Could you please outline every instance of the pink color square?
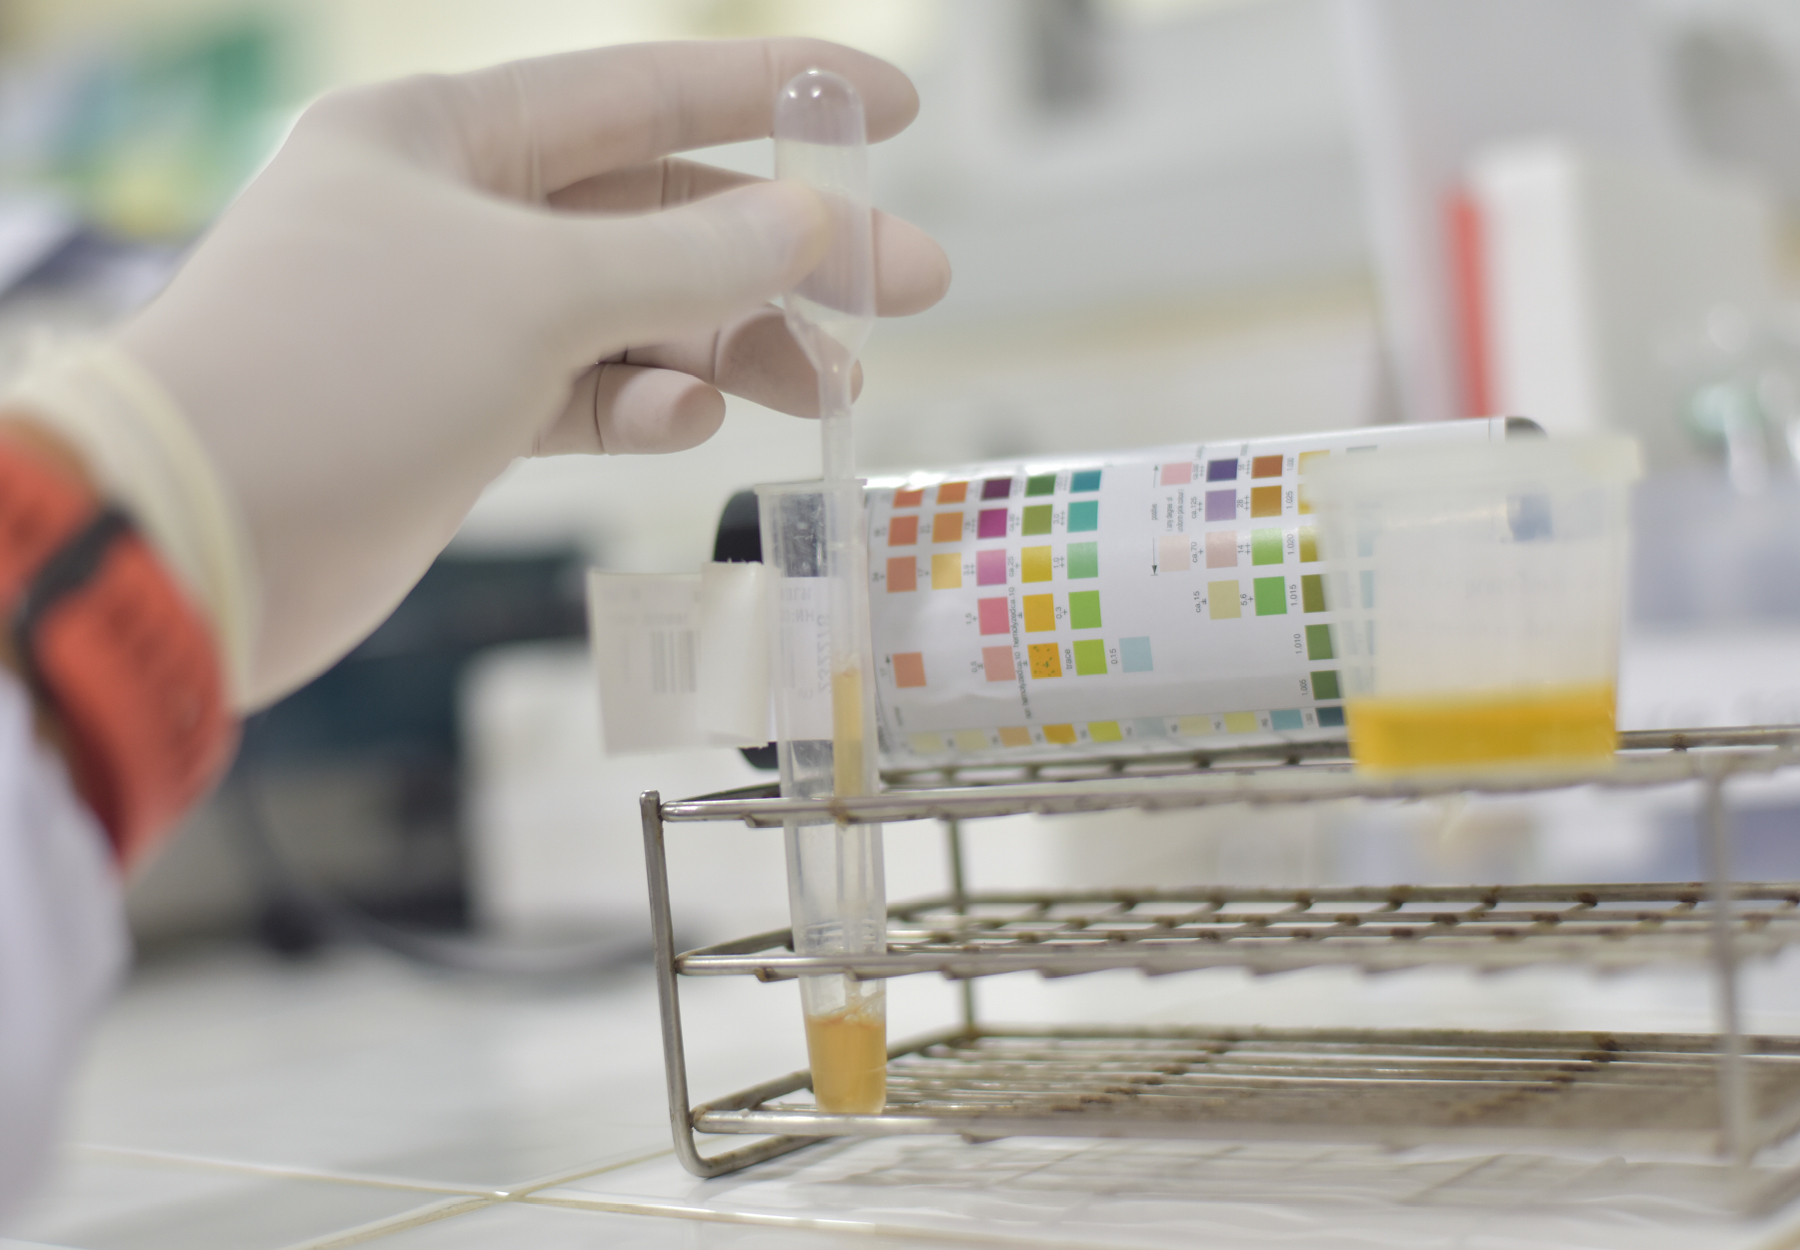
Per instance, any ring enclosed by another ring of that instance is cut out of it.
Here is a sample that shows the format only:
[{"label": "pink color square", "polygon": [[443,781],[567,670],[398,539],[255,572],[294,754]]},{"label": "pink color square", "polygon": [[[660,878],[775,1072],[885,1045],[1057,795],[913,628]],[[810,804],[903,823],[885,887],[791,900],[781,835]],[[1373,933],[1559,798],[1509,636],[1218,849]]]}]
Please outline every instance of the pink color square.
[{"label": "pink color square", "polygon": [[1237,546],[1238,538],[1236,531],[1211,531],[1206,534],[1206,563],[1208,568],[1236,567],[1238,560]]},{"label": "pink color square", "polygon": [[889,593],[908,592],[916,590],[918,565],[915,557],[891,557],[887,562],[886,585]]},{"label": "pink color square", "polygon": [[978,586],[1005,585],[1007,580],[1007,556],[1005,550],[983,550],[976,554],[977,574],[977,582]]},{"label": "pink color square", "polygon": [[1161,486],[1185,485],[1192,481],[1193,467],[1191,462],[1163,464],[1161,471]]},{"label": "pink color square", "polygon": [[984,635],[1010,633],[1010,618],[1007,599],[1003,597],[995,597],[978,600],[979,626],[980,633]]},{"label": "pink color square", "polygon": [[990,682],[1016,680],[1013,652],[1010,647],[994,646],[982,648],[983,662],[986,680]]},{"label": "pink color square", "polygon": [[896,687],[904,689],[925,687],[926,681],[922,653],[913,652],[893,654],[893,669]]},{"label": "pink color square", "polygon": [[978,531],[978,539],[1005,538],[1007,531],[1007,511],[1003,509],[990,509],[979,512]]}]

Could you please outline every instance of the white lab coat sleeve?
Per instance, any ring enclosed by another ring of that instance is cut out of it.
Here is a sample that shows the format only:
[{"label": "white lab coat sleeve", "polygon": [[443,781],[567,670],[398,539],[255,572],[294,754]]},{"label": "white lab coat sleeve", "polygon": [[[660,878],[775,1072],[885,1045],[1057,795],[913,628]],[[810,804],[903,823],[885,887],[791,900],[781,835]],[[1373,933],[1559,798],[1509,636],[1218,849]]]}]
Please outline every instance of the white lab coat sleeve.
[{"label": "white lab coat sleeve", "polygon": [[73,788],[63,759],[34,734],[31,701],[20,679],[0,669],[0,1231],[13,1218],[48,1166],[63,1103],[86,1039],[126,968],[129,947],[123,908],[122,886],[103,830]]}]

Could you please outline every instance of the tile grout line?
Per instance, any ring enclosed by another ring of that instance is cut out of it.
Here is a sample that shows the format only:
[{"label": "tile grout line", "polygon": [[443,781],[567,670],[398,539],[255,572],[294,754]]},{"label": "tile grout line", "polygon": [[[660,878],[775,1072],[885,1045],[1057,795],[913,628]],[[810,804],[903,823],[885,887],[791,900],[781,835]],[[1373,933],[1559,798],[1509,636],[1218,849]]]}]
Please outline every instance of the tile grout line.
[{"label": "tile grout line", "polygon": [[398,1233],[497,1205],[496,1200],[473,1196],[449,1199],[394,1216],[387,1217],[287,1246],[282,1250],[333,1250],[360,1245],[392,1233]]},{"label": "tile grout line", "polygon": [[530,1180],[494,1193],[502,1200],[518,1200],[540,1191],[617,1170],[672,1156],[674,1152],[672,1148],[661,1148],[643,1154],[565,1173],[555,1173],[546,1178]]},{"label": "tile grout line", "polygon": [[336,1172],[285,1165],[250,1163],[204,1156],[75,1142],[64,1149],[68,1154],[93,1159],[112,1159],[159,1163],[199,1171],[219,1171],[236,1174],[331,1182],[366,1187],[497,1200],[508,1198],[512,1191],[476,1186],[459,1186],[433,1182]]}]

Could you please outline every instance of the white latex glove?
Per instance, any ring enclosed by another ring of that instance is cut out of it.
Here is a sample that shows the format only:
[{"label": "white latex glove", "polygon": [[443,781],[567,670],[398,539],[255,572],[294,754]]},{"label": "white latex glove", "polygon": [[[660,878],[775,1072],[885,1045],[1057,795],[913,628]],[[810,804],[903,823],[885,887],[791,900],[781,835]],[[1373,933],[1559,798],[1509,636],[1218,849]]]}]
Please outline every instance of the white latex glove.
[{"label": "white latex glove", "polygon": [[[709,438],[724,415],[719,388],[804,415],[816,406],[813,374],[768,301],[809,270],[825,246],[826,214],[810,192],[666,158],[673,152],[768,135],[775,92],[792,74],[816,65],[849,77],[864,95],[871,139],[889,138],[913,118],[917,95],[894,67],[843,47],[800,39],[617,47],[510,64],[461,76],[416,78],[328,95],[306,111],[277,155],[205,237],[166,292],[124,327],[114,346],[50,364],[12,396],[84,450],[104,488],[124,498],[215,618],[246,705],[266,702],[326,668],[386,616],[451,537],[484,486],[515,457],[539,451],[641,452],[681,450]],[[936,301],[949,281],[943,252],[914,227],[883,217],[875,229],[881,312],[913,312]]]}]

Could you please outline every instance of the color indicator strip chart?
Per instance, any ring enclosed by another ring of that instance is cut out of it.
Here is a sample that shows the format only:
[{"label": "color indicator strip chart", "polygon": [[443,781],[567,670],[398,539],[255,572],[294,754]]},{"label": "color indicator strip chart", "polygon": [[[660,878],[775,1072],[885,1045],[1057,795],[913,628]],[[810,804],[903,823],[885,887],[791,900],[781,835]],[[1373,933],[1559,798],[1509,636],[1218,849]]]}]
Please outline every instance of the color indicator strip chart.
[{"label": "color indicator strip chart", "polygon": [[1323,457],[1369,453],[1402,441],[1505,438],[1505,420],[1359,429],[1320,435],[1158,448],[1055,463],[999,464],[869,483],[870,599],[883,749],[888,758],[943,759],[1089,747],[1150,751],[1245,735],[1303,738],[1342,736],[1344,722],[1332,578],[1306,494],[1307,471]]}]

